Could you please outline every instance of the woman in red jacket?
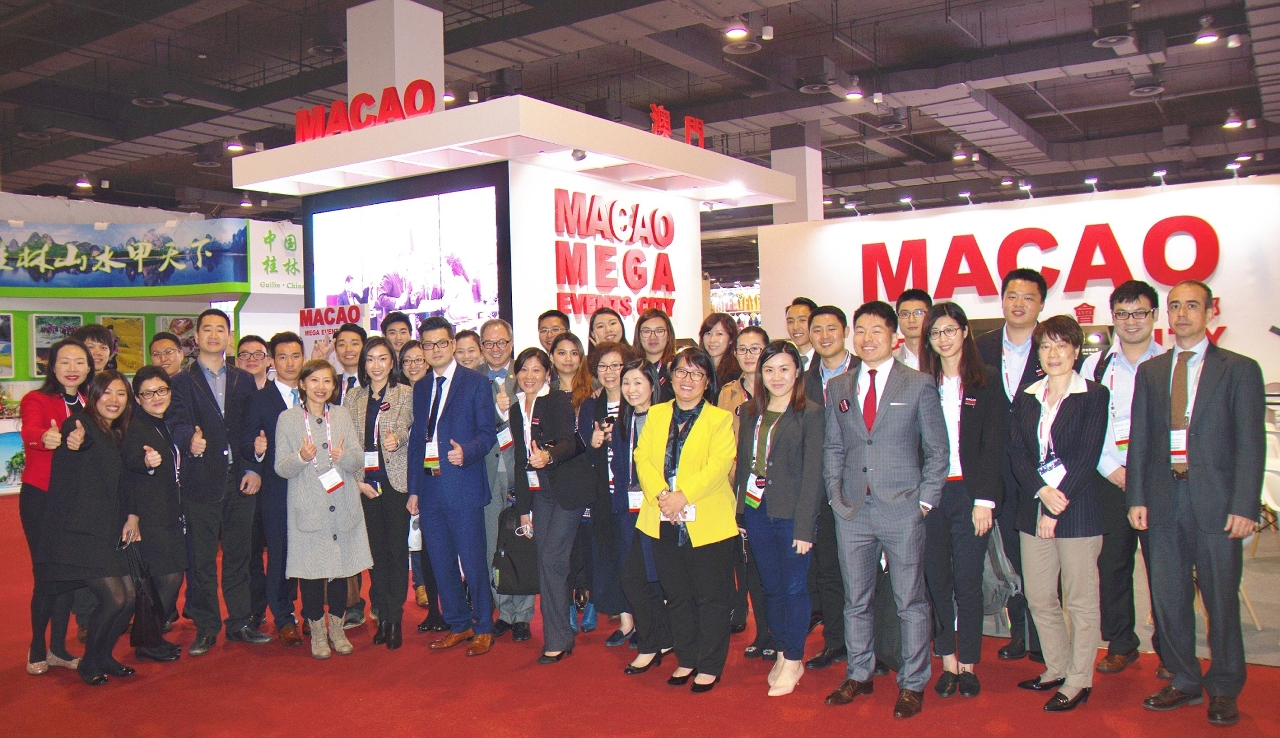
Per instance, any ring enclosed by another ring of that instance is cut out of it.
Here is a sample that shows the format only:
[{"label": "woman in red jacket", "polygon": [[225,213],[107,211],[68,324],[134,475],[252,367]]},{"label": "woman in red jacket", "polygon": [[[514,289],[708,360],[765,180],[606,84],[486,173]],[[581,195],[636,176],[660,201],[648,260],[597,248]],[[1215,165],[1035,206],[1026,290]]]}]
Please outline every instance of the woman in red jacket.
[{"label": "woman in red jacket", "polygon": [[[61,425],[70,415],[84,409],[84,397],[93,377],[93,362],[88,350],[81,342],[65,338],[50,347],[48,363],[49,372],[40,388],[25,395],[20,402],[21,433],[25,454],[25,463],[19,501],[21,521],[33,559],[47,498],[53,453],[62,443]],[[35,585],[31,602],[32,636],[26,671],[32,675],[45,674],[51,666],[75,669],[80,661],[69,655],[65,643],[74,590],[60,591],[57,585],[45,583]],[[49,644],[46,650],[45,632],[52,621]]]}]

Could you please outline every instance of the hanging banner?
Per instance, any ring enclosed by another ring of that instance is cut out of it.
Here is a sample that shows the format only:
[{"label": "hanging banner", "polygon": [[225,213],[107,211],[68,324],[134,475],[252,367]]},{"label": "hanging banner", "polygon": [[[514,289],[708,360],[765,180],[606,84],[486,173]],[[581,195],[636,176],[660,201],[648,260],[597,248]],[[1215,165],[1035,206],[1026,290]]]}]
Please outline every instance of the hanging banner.
[{"label": "hanging banner", "polygon": [[288,222],[270,222],[250,220],[248,226],[250,292],[254,294],[278,294],[302,296],[304,292],[304,281],[305,265],[302,244],[302,226]]},{"label": "hanging banner", "polygon": [[113,297],[182,295],[224,291],[246,292],[248,286],[247,243],[247,221],[237,218],[152,224],[36,224],[19,221],[0,221],[0,291],[14,297],[47,297],[108,296]]}]

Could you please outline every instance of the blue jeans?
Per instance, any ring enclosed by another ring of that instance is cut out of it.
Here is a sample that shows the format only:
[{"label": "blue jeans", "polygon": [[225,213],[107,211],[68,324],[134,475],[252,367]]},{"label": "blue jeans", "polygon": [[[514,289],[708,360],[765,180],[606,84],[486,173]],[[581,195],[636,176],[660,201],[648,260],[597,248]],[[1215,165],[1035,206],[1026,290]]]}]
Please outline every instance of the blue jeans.
[{"label": "blue jeans", "polygon": [[798,555],[794,548],[794,521],[790,519],[770,518],[767,512],[767,500],[762,500],[758,508],[745,507],[744,525],[764,591],[765,606],[769,630],[774,642],[782,651],[785,659],[793,661],[803,660],[804,648],[811,612],[811,605],[807,585],[810,554]]}]

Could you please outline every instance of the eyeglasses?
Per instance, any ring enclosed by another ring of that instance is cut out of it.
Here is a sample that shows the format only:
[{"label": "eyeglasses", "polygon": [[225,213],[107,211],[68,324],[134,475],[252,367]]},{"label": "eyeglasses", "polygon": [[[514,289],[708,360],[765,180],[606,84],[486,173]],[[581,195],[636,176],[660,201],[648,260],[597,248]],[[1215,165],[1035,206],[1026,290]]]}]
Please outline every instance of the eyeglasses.
[{"label": "eyeglasses", "polygon": [[897,311],[899,318],[904,319],[911,317],[919,318],[924,317],[927,313],[926,309],[906,309]]},{"label": "eyeglasses", "polygon": [[426,364],[426,360],[421,358],[408,358],[403,361],[402,364],[405,367],[418,367],[422,366]]},{"label": "eyeglasses", "polygon": [[449,339],[432,342],[422,342],[423,349],[431,350],[435,349],[440,350],[446,349],[453,341]]},{"label": "eyeglasses", "polygon": [[559,326],[554,326],[550,327],[538,328],[538,333],[541,335],[551,335],[566,332],[566,328]]},{"label": "eyeglasses", "polygon": [[490,340],[481,342],[481,347],[486,350],[499,349],[504,349],[512,343],[508,340]]},{"label": "eyeglasses", "polygon": [[960,331],[960,327],[952,325],[941,329],[932,329],[929,333],[929,338],[934,341],[944,335],[949,338],[954,338]]},{"label": "eyeglasses", "polygon": [[1131,318],[1139,320],[1144,320],[1156,311],[1148,309],[1139,309],[1130,311],[1122,310],[1113,311],[1113,316],[1116,321],[1124,321]]},{"label": "eyeglasses", "polygon": [[614,372],[619,371],[625,366],[621,363],[612,363],[608,364],[599,364],[597,368],[599,372]]},{"label": "eyeglasses", "polygon": [[664,337],[668,334],[668,330],[665,328],[641,328],[640,333],[641,337],[647,338],[654,337]]},{"label": "eyeglasses", "polygon": [[167,387],[161,387],[154,390],[141,391],[137,394],[140,399],[149,401],[154,398],[161,398],[168,397],[172,391]]},{"label": "eyeglasses", "polygon": [[759,346],[751,346],[749,347],[736,347],[734,352],[740,355],[746,355],[757,356],[761,354],[764,349]]},{"label": "eyeglasses", "polygon": [[178,349],[171,349],[157,350],[151,351],[150,356],[154,359],[167,358],[175,354],[180,353]]},{"label": "eyeglasses", "polygon": [[674,369],[672,373],[673,377],[677,379],[691,379],[694,381],[701,381],[706,378],[707,374],[705,372],[698,370],[692,370],[684,368]]},{"label": "eyeglasses", "polygon": [[245,361],[252,359],[252,360],[261,361],[267,359],[267,353],[262,351],[243,351],[237,354],[238,359]]}]

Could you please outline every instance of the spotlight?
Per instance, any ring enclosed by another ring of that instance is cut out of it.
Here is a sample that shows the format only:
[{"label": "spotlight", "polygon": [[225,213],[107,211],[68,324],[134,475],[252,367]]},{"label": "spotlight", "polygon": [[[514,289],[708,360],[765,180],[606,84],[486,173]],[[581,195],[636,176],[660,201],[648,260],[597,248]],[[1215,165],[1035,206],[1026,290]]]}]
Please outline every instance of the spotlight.
[{"label": "spotlight", "polygon": [[959,193],[958,192],[958,196],[966,199],[967,203],[972,206],[973,202],[971,198],[971,192],[967,191],[963,191]]},{"label": "spotlight", "polygon": [[235,154],[243,152],[245,147],[238,137],[229,138],[225,143],[225,148],[227,152]]},{"label": "spotlight", "polygon": [[479,95],[477,90],[471,90],[468,94],[468,103],[479,103]]},{"label": "spotlight", "polygon": [[456,99],[450,88],[446,88],[443,93],[442,98],[445,103],[449,103],[454,102]]},{"label": "spotlight", "polygon": [[828,206],[833,204],[833,200],[831,197],[827,196],[825,197],[824,197],[822,201],[824,205],[828,205]]},{"label": "spotlight", "polygon": [[1240,34],[1230,34],[1227,39],[1227,48],[1231,49],[1240,48],[1242,44],[1242,39]]},{"label": "spotlight", "polygon": [[571,151],[571,156],[574,161],[583,161],[587,155],[585,151],[580,149],[575,149]]},{"label": "spotlight", "polygon": [[1232,172],[1233,178],[1238,178],[1239,174],[1239,169],[1241,168],[1242,164],[1236,161],[1232,161],[1226,165],[1226,169]]},{"label": "spotlight", "polygon": [[740,18],[734,18],[724,32],[726,38],[733,40],[742,40],[747,38],[750,34],[747,24]]},{"label": "spotlight", "polygon": [[852,210],[856,209],[856,203],[852,201],[848,201],[843,204],[843,208],[847,210]]},{"label": "spotlight", "polygon": [[1205,45],[1215,43],[1219,38],[1218,32],[1212,27],[1213,19],[1211,15],[1204,15],[1199,18],[1200,29],[1197,33],[1195,40],[1195,44],[1200,45]]},{"label": "spotlight", "polygon": [[1152,176],[1160,179],[1161,185],[1162,187],[1166,184],[1165,179],[1167,171],[1163,169],[1158,169],[1160,170],[1155,170],[1152,174]]},{"label": "spotlight", "polygon": [[761,39],[767,41],[773,40],[774,36],[774,27],[771,25],[764,25],[762,28]]},{"label": "spotlight", "polygon": [[851,81],[850,87],[846,90],[845,97],[848,100],[854,101],[863,99],[864,94],[860,86],[860,81],[857,75],[854,75]]},{"label": "spotlight", "polygon": [[954,162],[962,162],[968,160],[969,156],[962,143],[957,142],[954,147],[952,158]]},{"label": "spotlight", "polygon": [[1243,153],[1236,156],[1236,161],[1240,162],[1244,162],[1249,161],[1253,158],[1251,154]]},{"label": "spotlight", "polygon": [[253,204],[248,194],[249,193],[243,193],[242,199],[240,203],[240,207],[245,208],[252,208]]},{"label": "spotlight", "polygon": [[1228,115],[1223,125],[1223,129],[1235,129],[1241,127],[1242,121],[1234,107],[1228,109]]},{"label": "spotlight", "polygon": [[75,183],[75,187],[82,189],[91,189],[92,185],[86,173],[81,175],[80,176]]},{"label": "spotlight", "polygon": [[1008,187],[1013,185],[1013,178],[1006,177],[1001,180],[1000,185],[1004,187]]},{"label": "spotlight", "polygon": [[1225,168],[1232,170],[1238,170],[1242,166],[1241,162],[1237,161],[1232,161],[1227,164]]},{"label": "spotlight", "polygon": [[1094,193],[1098,192],[1097,184],[1099,179],[1096,177],[1089,177],[1084,180],[1085,184],[1090,185]]},{"label": "spotlight", "polygon": [[1032,185],[1029,181],[1023,180],[1018,182],[1018,189],[1027,193],[1029,197],[1029,199],[1033,199],[1034,197],[1032,193]]},{"label": "spotlight", "polygon": [[905,195],[899,198],[900,203],[908,205],[913,212],[915,209],[912,200],[913,198],[909,195]]}]

